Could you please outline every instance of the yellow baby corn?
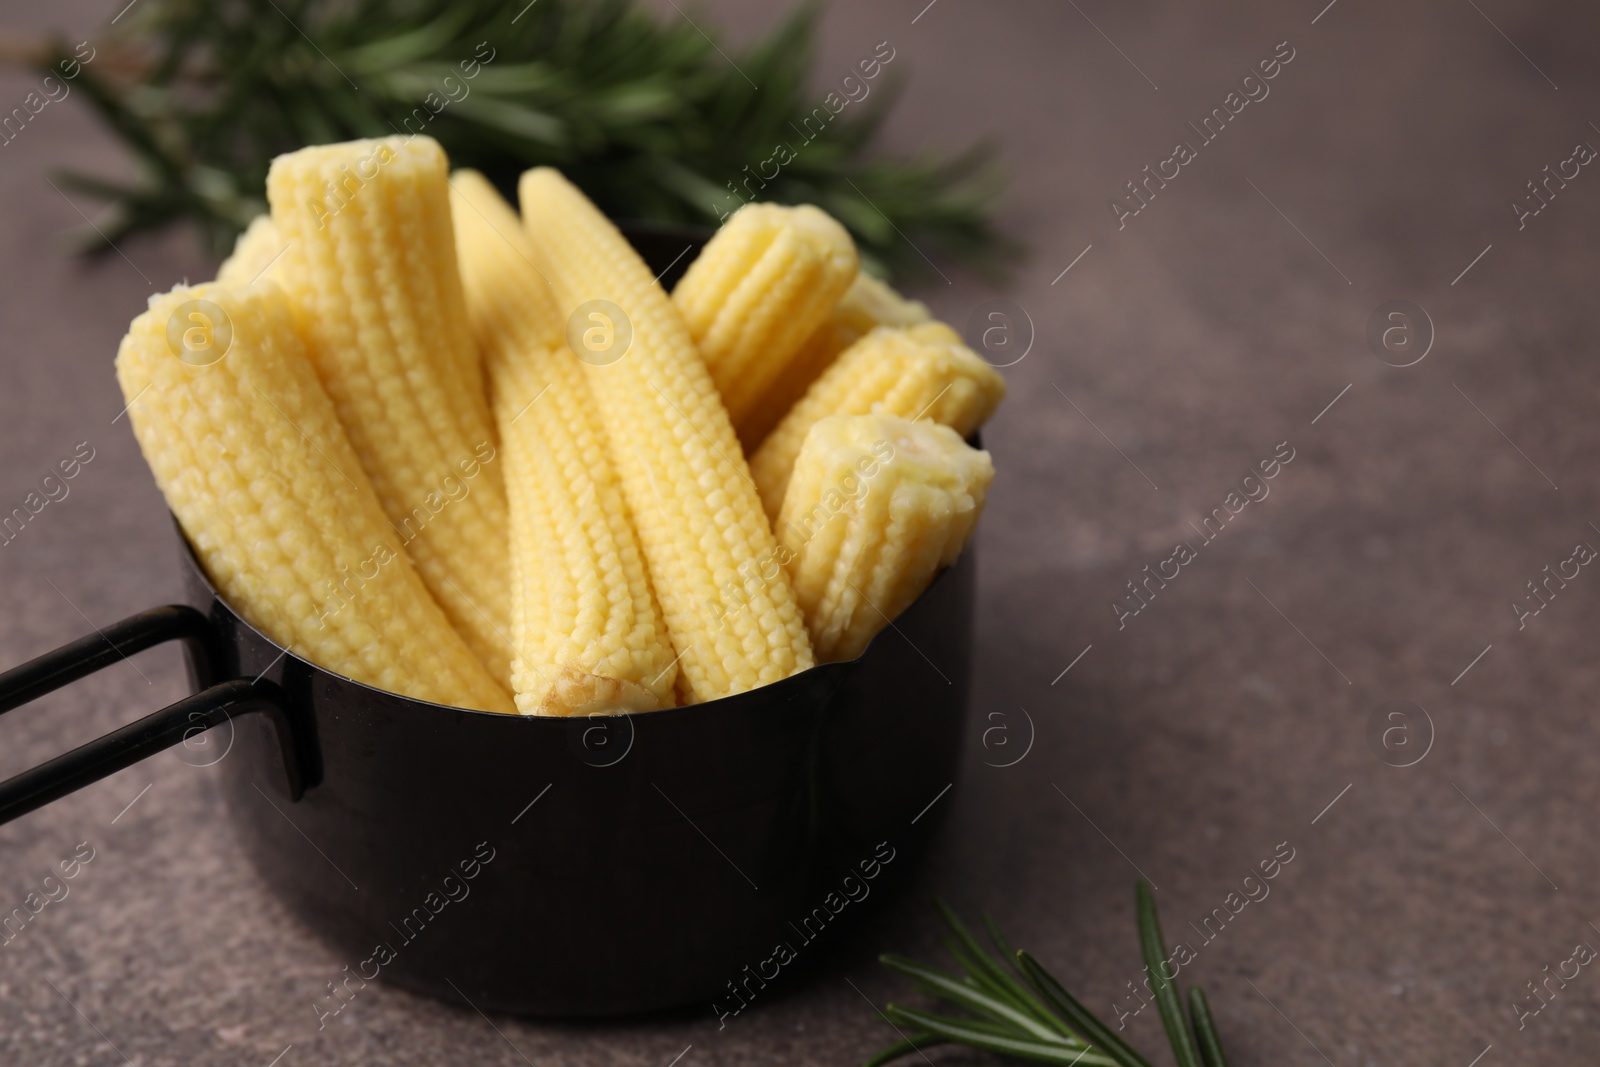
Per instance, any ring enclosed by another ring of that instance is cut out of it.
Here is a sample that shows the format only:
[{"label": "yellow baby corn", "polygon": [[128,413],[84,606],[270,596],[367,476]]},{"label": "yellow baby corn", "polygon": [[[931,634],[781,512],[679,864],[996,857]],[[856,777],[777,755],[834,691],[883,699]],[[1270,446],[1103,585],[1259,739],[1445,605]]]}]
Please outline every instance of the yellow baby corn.
[{"label": "yellow baby corn", "polygon": [[988,419],[1005,395],[1005,382],[995,369],[963,345],[953,330],[941,323],[934,322],[909,327],[876,329],[848,348],[814,384],[749,459],[751,471],[769,517],[778,515],[794,462],[811,427],[828,415],[856,415],[874,412],[908,418],[928,418],[952,428],[964,438]]},{"label": "yellow baby corn", "polygon": [[576,715],[598,712],[652,710],[673,705],[676,661],[581,365],[567,347],[548,285],[532,264],[532,253],[516,213],[479,172],[458,170],[451,179],[456,245],[471,327],[485,360],[500,438],[510,516],[512,638],[515,648],[511,677],[518,709],[527,714]]},{"label": "yellow baby corn", "polygon": [[811,205],[787,207],[767,202],[743,205],[713,237],[672,292],[672,298],[702,354],[735,427],[741,430],[750,411],[824,320],[857,275],[859,257],[847,230],[826,213]]},{"label": "yellow baby corn", "polygon": [[880,326],[913,326],[932,319],[925,304],[903,298],[884,282],[860,271],[825,321],[808,337],[794,357],[757,399],[737,428],[748,449],[758,446],[837,356],[866,333]]},{"label": "yellow baby corn", "polygon": [[284,251],[284,243],[276,225],[269,215],[260,215],[255,218],[237,240],[232,254],[224,260],[219,270],[217,281],[229,285],[248,285],[260,279],[273,277],[268,271],[277,265]]},{"label": "yellow baby corn", "polygon": [[[777,548],[723,405],[682,319],[645,264],[591,202],[557,172],[542,167],[524,174],[520,186],[523,220],[540,270],[554,286],[562,319],[582,313],[577,324],[607,322],[616,347],[605,351],[585,350],[584,364],[673,645],[680,658],[679,693],[700,702],[775,682],[814,664],[803,622],[777,556]],[[622,350],[620,330],[632,335]]]},{"label": "yellow baby corn", "polygon": [[905,298],[884,282],[868,274],[860,273],[831,312],[828,322],[836,332],[840,350],[877,326],[911,326],[930,321],[931,316],[927,307],[922,302]]},{"label": "yellow baby corn", "polygon": [[454,245],[444,152],[429,138],[394,138],[306,148],[274,159],[266,183],[274,220],[287,249],[272,272],[296,305],[313,361],[384,507],[429,589],[496,678],[509,682],[511,661],[508,524],[504,486],[477,350],[468,327]]},{"label": "yellow baby corn", "polygon": [[850,660],[862,654],[872,637],[915,600],[941,568],[954,562],[972,534],[994,472],[989,455],[965,444],[957,432],[943,425],[876,414],[827,417],[814,424],[798,457],[778,525],[780,541],[819,661]]},{"label": "yellow baby corn", "polygon": [[155,296],[121,343],[115,367],[136,437],[158,483],[216,588],[245,619],[293,653],[366,684],[422,700],[498,712],[513,712],[513,703],[450,624],[407,558],[306,355],[289,304],[277,286],[268,281],[248,288],[208,284]]}]

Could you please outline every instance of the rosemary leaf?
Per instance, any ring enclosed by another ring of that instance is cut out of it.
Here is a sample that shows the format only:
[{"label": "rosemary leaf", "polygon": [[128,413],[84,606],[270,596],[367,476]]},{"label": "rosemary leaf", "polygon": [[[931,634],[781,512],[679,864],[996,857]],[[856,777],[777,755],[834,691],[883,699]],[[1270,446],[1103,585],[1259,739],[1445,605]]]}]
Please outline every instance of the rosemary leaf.
[{"label": "rosemary leaf", "polygon": [[895,1022],[910,1025],[939,1037],[975,1048],[1042,1062],[1083,1067],[1121,1067],[1115,1061],[1080,1044],[1070,1045],[1038,1041],[1004,1028],[968,1020],[935,1015],[891,1004],[886,1011]]},{"label": "rosemary leaf", "polygon": [[922,983],[932,994],[1000,1024],[1023,1031],[1040,1041],[1059,1045],[1082,1044],[1074,1038],[1066,1037],[1002,1000],[935,969],[896,955],[882,955],[880,962]]},{"label": "rosemary leaf", "polygon": [[999,952],[1002,958],[1008,961],[1013,961],[1016,957],[1016,951],[1010,945],[999,929],[997,925],[989,914],[985,912],[984,919],[987,934]]},{"label": "rosemary leaf", "polygon": [[1205,1067],[1227,1067],[1220,1043],[1220,1039],[1204,993],[1199,987],[1191,987],[1188,992],[1190,1014],[1197,1040],[1200,1055]]},{"label": "rosemary leaf", "polygon": [[1024,1006],[1016,1000],[1011,990],[993,979],[980,961],[976,959],[957,941],[947,939],[943,942],[946,950],[959,966],[964,973],[962,981],[994,997],[1020,1009]]},{"label": "rosemary leaf", "polygon": [[862,1067],[880,1067],[903,1056],[937,1045],[951,1043],[948,1039],[939,1038],[929,1034],[919,1032],[879,1051],[863,1063]]},{"label": "rosemary leaf", "polygon": [[1151,979],[1152,988],[1178,1067],[1202,1067],[1181,1006],[1173,979],[1164,973],[1168,953],[1161,931],[1151,888],[1148,882],[1140,878],[1136,888],[1136,907],[1142,954]]},{"label": "rosemary leaf", "polygon": [[1123,1067],[1150,1067],[1149,1063],[1088,1010],[1027,952],[1019,950],[1015,955],[1021,969],[1047,1002],[1081,1032],[1087,1040],[1104,1051]]},{"label": "rosemary leaf", "polygon": [[969,974],[986,982],[992,992],[1002,996],[1046,1026],[1069,1038],[1078,1038],[1078,1034],[1046,1008],[1011,972],[993,959],[944,901],[936,900],[936,905],[945,923],[958,940],[966,955],[957,952],[954,946],[946,946]]}]

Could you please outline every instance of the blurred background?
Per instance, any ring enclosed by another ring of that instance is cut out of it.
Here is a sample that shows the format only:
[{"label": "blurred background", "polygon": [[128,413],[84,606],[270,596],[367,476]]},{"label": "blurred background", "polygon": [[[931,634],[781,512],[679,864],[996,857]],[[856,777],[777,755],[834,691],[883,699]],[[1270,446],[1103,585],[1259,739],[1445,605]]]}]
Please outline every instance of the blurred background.
[{"label": "blurred background", "polygon": [[[1595,703],[1600,582],[1587,568],[1540,601],[1528,587],[1599,536],[1595,295],[1600,192],[1595,9],[1583,5],[1472,0],[1378,6],[1354,0],[1196,4],[875,2],[817,8],[808,52],[785,5],[663,0],[568,46],[572,79],[545,87],[546,121],[464,101],[440,113],[458,151],[512,173],[528,159],[559,158],[615,213],[715,222],[718,191],[766,158],[783,125],[838,92],[854,99],[771,195],[822,202],[850,224],[876,264],[979,346],[1002,310],[989,350],[1012,394],[984,436],[999,469],[980,544],[979,652],[966,764],[936,852],[911,891],[798,985],[719,1028],[704,1012],[593,1026],[496,1019],[374,985],[324,1030],[312,1006],[344,965],[268,898],[230,838],[209,773],[169,752],[0,829],[0,912],[17,905],[81,841],[96,854],[63,899],[0,949],[0,1052],[6,1062],[42,1064],[854,1064],[894,1037],[874,1008],[908,993],[875,954],[938,950],[931,896],[994,916],[1103,1016],[1137,974],[1133,879],[1150,878],[1172,936],[1216,907],[1285,842],[1296,857],[1196,962],[1235,1065],[1594,1063],[1600,981],[1586,972],[1536,1003],[1530,990],[1581,944],[1600,945],[1600,859],[1589,831],[1600,790]],[[11,665],[180,592],[169,518],[131,437],[111,370],[118,339],[151,293],[209,276],[260,189],[250,168],[322,122],[332,138],[405,116],[430,74],[429,57],[369,50],[388,4],[355,5],[330,57],[269,5],[194,7],[183,31],[223,51],[221,106],[195,117],[196,87],[151,88],[160,59],[116,43],[157,1],[0,5],[0,113],[24,106],[0,147],[0,511],[10,512],[63,457],[89,455],[69,490],[0,547],[0,663]],[[184,694],[182,663],[173,649],[150,651],[0,721],[0,773],[9,775]],[[1194,531],[1261,459],[1293,457],[1213,542]],[[1146,603],[1127,588],[1187,539],[1198,556]],[[473,2],[434,47],[453,60],[473,21],[506,12]],[[33,65],[93,57],[53,100]],[[1153,1011],[1126,1021],[1141,1048],[1163,1044]],[[863,91],[844,82],[884,48],[894,56]],[[549,17],[555,0],[536,0],[518,25]],[[1275,56],[1275,77],[1243,82]]]}]

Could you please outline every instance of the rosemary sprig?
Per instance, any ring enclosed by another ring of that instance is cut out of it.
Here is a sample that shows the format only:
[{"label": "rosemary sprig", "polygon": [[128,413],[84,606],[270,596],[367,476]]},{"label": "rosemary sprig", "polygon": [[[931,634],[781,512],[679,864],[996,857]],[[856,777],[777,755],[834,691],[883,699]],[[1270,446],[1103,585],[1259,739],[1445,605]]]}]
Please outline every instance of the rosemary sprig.
[{"label": "rosemary sprig", "polygon": [[[987,915],[984,922],[998,961],[942,900],[936,904],[952,937],[945,945],[963,972],[957,976],[897,955],[880,956],[881,963],[918,981],[918,989],[966,1013],[960,1016],[936,1014],[890,1003],[883,1014],[901,1032],[901,1040],[868,1058],[864,1067],[878,1067],[936,1044],[955,1044],[1037,1062],[1095,1067],[1151,1067],[1150,1063],[1072,996],[1031,954],[1012,949]],[[1189,1015],[1185,1016],[1173,977],[1163,969],[1168,957],[1151,888],[1143,879],[1136,885],[1136,913],[1142,955],[1151,976],[1151,985],[1178,1067],[1227,1067],[1206,998],[1198,986],[1188,989]]]},{"label": "rosemary sprig", "polygon": [[[509,191],[522,169],[557,165],[614,218],[711,225],[746,197],[818,204],[850,227],[869,262],[926,269],[918,248],[985,268],[1016,249],[990,217],[999,179],[989,151],[979,145],[952,156],[893,159],[870,150],[909,62],[903,53],[867,80],[856,66],[876,56],[872,43],[840,69],[811,71],[816,9],[806,3],[766,38],[742,51],[718,44],[681,16],[656,17],[627,0],[301,0],[145,0],[95,45],[98,55],[72,83],[140,165],[132,183],[66,174],[71,186],[111,204],[99,227],[110,240],[184,221],[195,226],[214,253],[225,254],[239,230],[265,208],[264,177],[273,156],[304,145],[411,131],[438,138],[456,166],[476,167]],[[24,45],[0,33],[0,56],[47,70],[68,54],[63,45]],[[823,107],[848,75],[854,101]],[[789,144],[793,159],[773,159],[779,144]]]}]

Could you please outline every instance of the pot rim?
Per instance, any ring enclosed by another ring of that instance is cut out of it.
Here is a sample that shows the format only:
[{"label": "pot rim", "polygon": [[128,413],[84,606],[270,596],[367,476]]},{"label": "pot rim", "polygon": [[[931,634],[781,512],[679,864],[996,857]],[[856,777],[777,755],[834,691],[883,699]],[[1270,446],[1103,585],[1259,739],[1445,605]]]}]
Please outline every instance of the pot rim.
[{"label": "pot rim", "polygon": [[[717,706],[761,692],[776,696],[772,691],[789,686],[802,686],[821,673],[841,674],[854,670],[893,627],[893,621],[871,639],[861,654],[852,660],[820,663],[768,685],[703,702],[660,709],[609,714],[594,713],[584,716],[563,716],[494,712],[437,703],[383,689],[344,675],[298,655],[285,648],[246,619],[211,581],[176,516],[171,515],[184,560],[218,604],[225,608],[232,619],[279,653],[278,661],[292,659],[317,672],[394,700],[460,715],[479,716],[494,720],[568,722],[578,719],[599,719],[655,717],[681,713],[722,710]],[[953,564],[941,569],[918,596],[901,614],[910,610],[943,582],[957,565]],[[969,541],[961,555],[974,551],[976,541]]]}]

